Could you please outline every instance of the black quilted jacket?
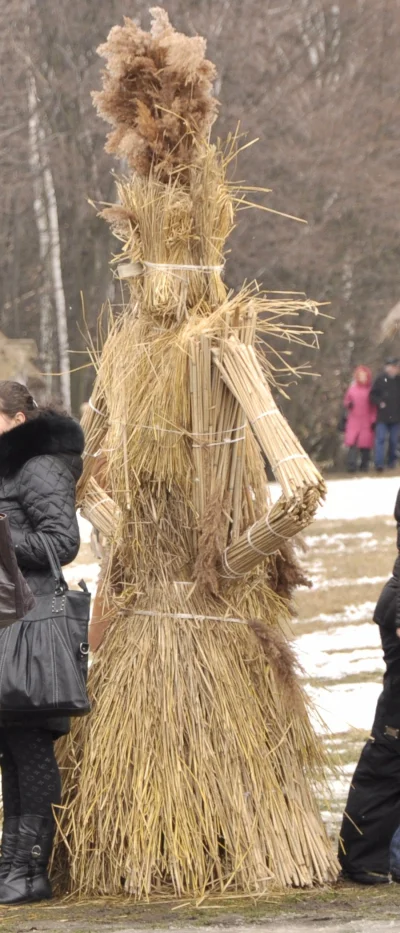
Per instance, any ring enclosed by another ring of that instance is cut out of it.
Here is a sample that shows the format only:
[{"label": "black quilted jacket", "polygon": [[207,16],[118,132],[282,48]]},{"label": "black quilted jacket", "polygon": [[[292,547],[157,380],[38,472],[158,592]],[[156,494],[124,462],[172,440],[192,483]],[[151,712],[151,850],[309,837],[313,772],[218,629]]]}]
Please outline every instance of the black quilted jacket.
[{"label": "black quilted jacket", "polygon": [[[70,417],[48,410],[40,413],[36,419],[27,422],[0,436],[0,512],[8,516],[11,533],[19,566],[34,594],[47,594],[53,592],[54,585],[46,555],[37,533],[42,532],[51,539],[56,549],[62,565],[68,564],[77,556],[80,540],[75,508],[75,488],[82,471],[83,433],[79,425]],[[34,717],[29,717],[30,724],[50,727],[56,736],[68,730],[68,721],[65,717],[34,722]],[[15,725],[27,724],[14,720]]]},{"label": "black quilted jacket", "polygon": [[0,512],[7,514],[19,565],[33,592],[42,594],[52,592],[53,583],[46,555],[37,532],[41,532],[50,537],[57,551],[62,565],[69,564],[76,556],[79,549],[79,532],[75,509],[75,487],[82,470],[83,433],[80,427],[72,418],[49,411],[40,414],[35,420],[27,422],[0,436]]}]

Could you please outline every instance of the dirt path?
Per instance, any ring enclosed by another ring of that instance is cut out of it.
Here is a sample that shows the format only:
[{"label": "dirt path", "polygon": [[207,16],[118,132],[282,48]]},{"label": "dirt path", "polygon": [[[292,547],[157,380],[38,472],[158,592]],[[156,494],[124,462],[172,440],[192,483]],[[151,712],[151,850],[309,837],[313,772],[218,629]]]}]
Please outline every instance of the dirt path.
[{"label": "dirt path", "polygon": [[209,902],[199,908],[183,902],[167,901],[138,905],[126,900],[102,900],[80,904],[70,901],[54,901],[44,907],[0,908],[0,933],[149,933],[175,930],[179,933],[195,933],[202,929],[210,933],[233,930],[237,933],[321,933],[379,933],[390,931],[400,932],[400,886],[393,885],[383,889],[342,887],[335,890],[275,896],[268,901],[233,900]]}]

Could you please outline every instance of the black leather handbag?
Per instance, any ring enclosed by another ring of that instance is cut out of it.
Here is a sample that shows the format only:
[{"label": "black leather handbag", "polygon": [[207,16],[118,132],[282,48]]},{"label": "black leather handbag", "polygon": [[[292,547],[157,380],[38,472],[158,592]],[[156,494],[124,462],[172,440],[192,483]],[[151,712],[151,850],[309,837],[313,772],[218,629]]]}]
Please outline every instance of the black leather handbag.
[{"label": "black leather handbag", "polygon": [[35,607],[19,622],[0,632],[0,712],[15,713],[80,716],[90,713],[90,706],[86,687],[89,655],[88,630],[90,611],[90,593],[82,580],[78,591],[69,590],[56,552],[51,542],[44,534],[40,534],[54,579],[54,595],[35,596]]}]

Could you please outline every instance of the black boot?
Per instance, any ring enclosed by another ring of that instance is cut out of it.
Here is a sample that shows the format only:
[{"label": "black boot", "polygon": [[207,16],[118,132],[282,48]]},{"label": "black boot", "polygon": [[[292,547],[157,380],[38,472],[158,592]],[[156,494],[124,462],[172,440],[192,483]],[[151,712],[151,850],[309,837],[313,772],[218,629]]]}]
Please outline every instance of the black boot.
[{"label": "black boot", "polygon": [[353,873],[349,873],[342,869],[339,876],[338,881],[347,881],[354,884],[369,886],[387,885],[391,883],[392,880],[390,874],[383,874],[376,872],[361,871]]},{"label": "black boot", "polygon": [[19,822],[20,817],[9,817],[4,819],[3,824],[1,846],[0,869],[0,882],[4,880],[10,872],[17,846]]},{"label": "black boot", "polygon": [[9,874],[6,879],[0,881],[0,904],[14,904],[32,902],[51,898],[52,892],[47,873],[47,867],[51,854],[54,836],[54,821],[40,816],[32,815],[20,816],[19,825],[17,847]]}]

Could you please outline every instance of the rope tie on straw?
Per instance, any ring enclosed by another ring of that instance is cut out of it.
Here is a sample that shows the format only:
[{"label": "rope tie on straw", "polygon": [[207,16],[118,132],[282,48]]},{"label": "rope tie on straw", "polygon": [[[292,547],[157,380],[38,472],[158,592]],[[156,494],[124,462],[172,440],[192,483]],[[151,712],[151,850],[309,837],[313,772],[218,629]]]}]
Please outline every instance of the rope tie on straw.
[{"label": "rope tie on straw", "polygon": [[289,456],[288,456],[276,462],[273,468],[274,470],[283,463],[293,460],[300,459],[308,459],[307,455],[305,454],[294,454]]},{"label": "rope tie on straw", "polygon": [[255,419],[250,422],[251,425],[255,424],[260,419],[270,415],[275,414],[278,412],[278,408],[275,408],[265,411],[258,415]]},{"label": "rope tie on straw", "polygon": [[[146,430],[158,430],[164,433],[171,433],[180,435],[182,437],[194,438],[215,436],[233,433],[242,430],[246,429],[246,424],[243,424],[237,427],[228,429],[221,431],[217,430],[213,432],[209,431],[201,432],[190,432],[183,428],[179,430],[177,429],[170,429],[156,425],[153,426],[149,425],[138,424],[134,426]],[[214,444],[206,445],[199,445],[192,445],[196,447],[205,446],[214,446]],[[245,439],[244,436],[237,439],[240,440]],[[226,443],[224,441],[215,443]],[[227,442],[235,442],[233,441],[225,441]]]},{"label": "rope tie on straw", "polygon": [[172,272],[179,271],[189,271],[210,273],[223,271],[225,264],[213,265],[180,264],[168,263],[156,263],[148,261],[142,261],[142,265],[146,267],[146,269],[153,270],[168,271]]},{"label": "rope tie on straw", "polygon": [[265,520],[266,526],[273,536],[284,541],[288,541],[288,538],[279,533],[271,527],[269,519],[269,515],[266,515]]},{"label": "rope tie on straw", "polygon": [[[182,437],[191,437],[195,438],[221,435],[235,433],[246,428],[246,424],[220,431],[217,430],[213,432],[208,431],[202,432],[189,432],[184,428],[178,429],[168,428],[158,425],[151,425],[136,423],[131,427],[152,431],[159,431],[165,433],[170,433],[178,435]],[[98,414],[103,417],[107,417],[89,402],[89,407]],[[126,424],[119,419],[114,419],[109,423],[118,423],[122,425]],[[245,439],[241,437],[237,440]]]},{"label": "rope tie on straw", "polygon": [[185,429],[170,429],[157,425],[144,425],[138,423],[132,427],[136,428],[153,431],[159,431],[165,433],[169,433],[176,434],[183,437],[186,433]]},{"label": "rope tie on straw", "polygon": [[89,408],[96,413],[102,417],[105,418],[107,417],[106,414],[105,414],[95,407],[93,403],[91,398],[90,397],[88,404]]},{"label": "rope tie on straw", "polygon": [[115,447],[111,448],[101,448],[98,450],[93,454],[88,452],[84,452],[84,457],[98,458],[102,453],[106,453],[113,452],[116,450],[121,449],[118,447]]},{"label": "rope tie on straw", "polygon": [[198,437],[203,436],[207,437],[211,435],[211,436],[219,434],[228,434],[244,430],[247,426],[246,422],[240,426],[226,429],[221,431],[209,432],[193,432],[192,436]]},{"label": "rope tie on straw", "polygon": [[155,617],[160,616],[176,619],[181,619],[199,621],[230,622],[247,625],[250,623],[247,620],[234,617],[223,617],[215,616],[199,615],[192,613],[178,613],[166,612],[162,610],[154,610],[151,609],[147,610],[133,610],[131,614],[138,616],[151,616]]},{"label": "rope tie on straw", "polygon": [[99,415],[99,416],[108,420],[110,425],[113,424],[118,424],[124,427],[128,427],[126,423],[120,419],[108,419],[108,415],[102,412],[94,406],[91,399],[90,399],[88,403],[88,407],[93,411]]},{"label": "rope tie on straw", "polygon": [[205,442],[201,444],[193,444],[193,449],[199,448],[203,448],[207,447],[207,448],[224,445],[229,444],[234,444],[246,439],[245,438],[245,434],[237,438],[226,438],[222,441],[214,442],[208,444]]},{"label": "rope tie on straw", "polygon": [[107,496],[94,503],[88,510],[85,506],[84,508],[86,515],[88,515],[99,506],[104,503],[110,501],[110,497]]},{"label": "rope tie on straw", "polygon": [[[239,578],[244,576],[245,574],[234,571],[229,565],[227,558],[227,553],[228,549],[225,549],[224,553],[223,551],[222,561],[225,568],[228,572],[228,577],[232,577]],[[223,573],[222,576],[224,576]]]},{"label": "rope tie on straw", "polygon": [[270,557],[270,553],[265,552],[256,547],[253,543],[251,539],[251,533],[255,525],[253,525],[248,529],[247,534],[247,538],[249,546],[257,553],[262,556],[266,557]]}]

